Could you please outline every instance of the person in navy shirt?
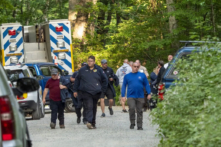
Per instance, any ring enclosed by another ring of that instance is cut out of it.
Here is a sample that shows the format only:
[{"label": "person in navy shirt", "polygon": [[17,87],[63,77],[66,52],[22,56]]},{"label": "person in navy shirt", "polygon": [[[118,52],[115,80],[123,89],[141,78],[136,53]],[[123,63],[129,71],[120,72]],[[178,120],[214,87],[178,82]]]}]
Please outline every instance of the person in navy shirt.
[{"label": "person in navy shirt", "polygon": [[[86,116],[86,112],[85,107],[83,104],[83,99],[82,99],[79,97],[74,97],[74,94],[72,94],[72,100],[75,107],[77,118],[77,123],[80,124],[81,120],[81,115],[82,117],[81,110],[83,107],[83,123],[86,124],[87,124]],[[76,76],[77,78],[78,72],[79,71],[77,71],[73,73],[72,77],[70,77],[71,85],[72,83],[72,88],[73,88],[75,80]],[[85,63],[84,61],[81,65],[81,68],[87,65],[86,61]]]},{"label": "person in navy shirt", "polygon": [[138,72],[139,68],[139,64],[135,62],[132,67],[132,73],[125,75],[123,82],[121,94],[123,102],[124,101],[126,101],[126,95],[125,97],[126,89],[127,86],[127,98],[129,109],[129,114],[130,120],[131,126],[130,124],[130,129],[134,129],[135,123],[135,108],[137,111],[137,129],[139,130],[143,130],[142,126],[143,116],[143,112],[142,110],[144,102],[145,97],[144,96],[144,91],[143,89],[145,88],[148,94],[147,98],[150,99],[151,97],[151,91],[149,83],[145,74],[140,72]]},{"label": "person in navy shirt", "polygon": [[88,64],[80,69],[76,78],[75,77],[74,90],[74,97],[78,97],[77,96],[81,99],[83,99],[83,104],[85,105],[86,111],[86,118],[88,122],[87,125],[88,129],[96,129],[96,125],[95,127],[96,121],[97,103],[102,93],[106,92],[108,85],[108,80],[106,76],[101,67],[97,66],[95,63],[95,57],[93,56],[89,56],[88,59]]}]

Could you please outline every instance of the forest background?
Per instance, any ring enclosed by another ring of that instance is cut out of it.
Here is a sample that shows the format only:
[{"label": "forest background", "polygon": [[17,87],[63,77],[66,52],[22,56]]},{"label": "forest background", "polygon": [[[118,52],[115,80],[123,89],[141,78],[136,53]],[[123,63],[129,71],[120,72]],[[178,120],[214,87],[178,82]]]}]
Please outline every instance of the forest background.
[{"label": "forest background", "polygon": [[72,23],[74,59],[75,63],[75,69],[80,68],[80,63],[86,61],[88,56],[92,55],[96,56],[98,65],[103,58],[108,60],[109,66],[115,70],[122,65],[123,59],[127,58],[132,61],[140,59],[150,73],[157,64],[158,59],[167,62],[167,56],[170,54],[174,55],[179,48],[185,44],[179,43],[180,40],[203,40],[220,38],[221,9],[221,3],[216,0],[135,0],[36,0],[0,0],[0,23],[19,22],[23,25],[31,25],[43,23],[47,20],[58,19],[69,19]]}]

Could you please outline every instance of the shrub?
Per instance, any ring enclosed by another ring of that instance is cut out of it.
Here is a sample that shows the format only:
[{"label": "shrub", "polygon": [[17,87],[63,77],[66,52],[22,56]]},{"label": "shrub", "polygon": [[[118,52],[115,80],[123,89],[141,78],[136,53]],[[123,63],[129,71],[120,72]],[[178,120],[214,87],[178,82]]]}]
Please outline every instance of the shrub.
[{"label": "shrub", "polygon": [[153,118],[153,123],[159,125],[158,134],[162,137],[161,141],[160,146],[179,147],[185,146],[192,147],[211,147],[220,146],[221,142],[221,50],[219,50],[221,46],[220,44],[217,44],[211,49],[208,45],[201,48],[199,53],[192,53],[188,59],[184,60],[180,60],[174,65],[179,72],[178,80],[175,81],[176,86],[171,87],[166,93],[164,101],[158,104],[158,107],[152,111],[151,115]]}]

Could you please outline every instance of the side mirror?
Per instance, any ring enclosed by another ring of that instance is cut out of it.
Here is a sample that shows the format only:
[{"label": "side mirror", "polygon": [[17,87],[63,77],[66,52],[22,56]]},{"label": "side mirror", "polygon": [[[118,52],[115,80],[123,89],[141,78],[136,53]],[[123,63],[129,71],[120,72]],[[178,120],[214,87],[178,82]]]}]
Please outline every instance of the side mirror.
[{"label": "side mirror", "polygon": [[40,75],[38,75],[37,77],[36,75],[36,80],[38,80],[38,81],[43,79],[44,77]]},{"label": "side mirror", "polygon": [[69,74],[69,72],[67,71],[62,71],[63,75],[65,76]]},{"label": "side mirror", "polygon": [[17,82],[16,88],[22,92],[25,93],[32,92],[38,90],[40,86],[39,85],[38,81],[36,79],[30,78],[25,77],[25,78],[18,79]]}]

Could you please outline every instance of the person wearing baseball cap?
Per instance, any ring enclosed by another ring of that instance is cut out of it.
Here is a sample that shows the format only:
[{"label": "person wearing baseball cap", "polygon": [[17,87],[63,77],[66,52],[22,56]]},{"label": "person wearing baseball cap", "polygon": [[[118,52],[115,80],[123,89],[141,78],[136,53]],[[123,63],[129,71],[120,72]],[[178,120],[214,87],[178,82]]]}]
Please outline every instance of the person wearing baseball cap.
[{"label": "person wearing baseball cap", "polygon": [[50,99],[51,119],[51,121],[50,125],[51,129],[55,129],[57,116],[58,116],[60,128],[63,129],[65,128],[64,123],[64,111],[65,105],[62,101],[61,94],[61,89],[66,89],[67,87],[63,85],[60,85],[60,81],[59,74],[58,70],[55,68],[54,67],[51,71],[51,79],[48,80],[45,87],[43,95],[43,102],[45,105],[45,99],[50,89],[49,97]]},{"label": "person wearing baseball cap", "polygon": [[110,112],[110,115],[113,115],[113,111],[112,106],[113,106],[114,98],[116,95],[116,94],[113,84],[115,81],[115,86],[118,86],[119,82],[119,81],[118,77],[114,74],[114,72],[112,68],[108,67],[107,60],[105,59],[104,58],[101,62],[102,66],[102,69],[108,79],[108,86],[106,91],[101,94],[101,101],[100,101],[102,113],[101,117],[105,117],[105,104],[104,100],[105,96],[106,96],[109,102],[109,106],[108,108]]}]

